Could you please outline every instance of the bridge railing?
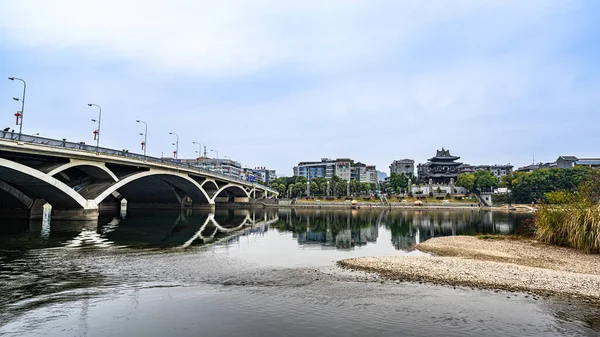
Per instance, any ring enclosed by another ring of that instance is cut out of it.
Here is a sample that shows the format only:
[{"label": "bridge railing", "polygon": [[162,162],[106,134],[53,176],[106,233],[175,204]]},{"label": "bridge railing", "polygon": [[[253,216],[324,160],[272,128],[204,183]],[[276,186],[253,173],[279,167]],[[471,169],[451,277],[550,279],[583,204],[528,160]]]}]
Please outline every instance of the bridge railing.
[{"label": "bridge railing", "polygon": [[[120,150],[99,147],[81,142],[78,143],[66,141],[66,139],[59,140],[31,135],[21,134],[20,138],[18,133],[7,131],[0,131],[0,138],[10,140],[50,146],[60,148],[74,149],[88,152],[136,159],[144,161],[179,167],[198,172],[206,173],[229,180],[239,181],[247,184],[251,182],[240,178],[234,175],[229,175],[202,168],[192,165],[192,163],[183,163],[156,157],[146,156],[139,154],[130,152],[126,149]],[[265,190],[274,191],[273,189],[259,184],[252,184],[255,186]]]}]

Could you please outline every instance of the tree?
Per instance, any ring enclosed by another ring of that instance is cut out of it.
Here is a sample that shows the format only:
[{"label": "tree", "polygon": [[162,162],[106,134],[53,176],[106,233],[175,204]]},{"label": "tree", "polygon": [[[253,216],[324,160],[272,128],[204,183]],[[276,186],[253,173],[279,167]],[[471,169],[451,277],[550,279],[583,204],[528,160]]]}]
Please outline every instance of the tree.
[{"label": "tree", "polygon": [[317,183],[313,181],[310,182],[310,187],[311,195],[313,195],[317,193],[318,193],[318,187],[319,187]]},{"label": "tree", "polygon": [[469,191],[470,191],[474,188],[475,184],[475,174],[470,174],[464,173],[459,175],[455,184],[457,186],[462,187]]},{"label": "tree", "polygon": [[475,186],[479,188],[490,188],[494,186],[498,186],[498,179],[492,172],[485,170],[480,170],[474,173],[475,181]]},{"label": "tree", "polygon": [[408,178],[402,173],[398,174],[394,172],[392,172],[390,176],[389,183],[391,189],[395,191],[397,191],[400,189],[409,187],[408,186]]}]

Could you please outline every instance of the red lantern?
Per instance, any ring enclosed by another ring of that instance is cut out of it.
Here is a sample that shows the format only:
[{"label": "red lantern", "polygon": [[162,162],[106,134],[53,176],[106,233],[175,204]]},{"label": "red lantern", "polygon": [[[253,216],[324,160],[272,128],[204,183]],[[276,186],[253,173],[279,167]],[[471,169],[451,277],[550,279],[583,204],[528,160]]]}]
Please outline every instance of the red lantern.
[{"label": "red lantern", "polygon": [[177,156],[177,151],[175,150],[174,149],[173,154],[174,158],[178,157]]},{"label": "red lantern", "polygon": [[145,148],[145,142],[141,142],[142,150],[146,149]]},{"label": "red lantern", "polygon": [[17,111],[14,115],[16,118],[16,125],[20,125],[20,123],[22,116],[21,111]]},{"label": "red lantern", "polygon": [[94,130],[93,132],[94,136],[94,140],[96,140],[99,133],[99,131],[98,130]]}]

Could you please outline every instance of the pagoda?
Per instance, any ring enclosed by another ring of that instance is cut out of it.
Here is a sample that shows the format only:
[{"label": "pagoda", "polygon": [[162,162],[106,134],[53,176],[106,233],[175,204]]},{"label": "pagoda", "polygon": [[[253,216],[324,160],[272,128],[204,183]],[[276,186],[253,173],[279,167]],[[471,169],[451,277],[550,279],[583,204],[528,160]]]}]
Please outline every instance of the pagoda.
[{"label": "pagoda", "polygon": [[428,183],[431,179],[432,184],[450,184],[452,179],[454,183],[458,179],[459,171],[458,167],[463,163],[455,161],[461,158],[460,157],[451,155],[449,150],[442,149],[437,151],[435,157],[428,159],[428,162],[424,164],[419,164],[417,168],[419,180],[424,183]]}]

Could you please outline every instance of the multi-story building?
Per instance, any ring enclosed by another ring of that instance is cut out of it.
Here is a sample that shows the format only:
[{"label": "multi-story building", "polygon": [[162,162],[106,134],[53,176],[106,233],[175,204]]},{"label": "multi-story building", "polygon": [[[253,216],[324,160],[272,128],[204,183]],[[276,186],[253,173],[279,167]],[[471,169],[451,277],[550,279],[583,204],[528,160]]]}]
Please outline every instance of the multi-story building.
[{"label": "multi-story building", "polygon": [[406,176],[414,176],[414,160],[410,159],[402,159],[400,160],[394,160],[390,166],[390,173],[403,174]]},{"label": "multi-story building", "polygon": [[376,170],[376,166],[372,165],[373,166],[367,166],[367,175],[366,179],[367,178],[366,182],[373,183],[378,183],[378,171]]},{"label": "multi-story building", "polygon": [[346,158],[341,158],[343,159],[338,159],[335,161],[335,165],[333,174],[334,174],[342,179],[347,181],[351,180],[352,168],[351,164],[352,162],[350,159]]},{"label": "multi-story building", "polygon": [[482,165],[474,166],[474,170],[477,171],[484,170],[492,172],[497,178],[500,178],[509,174],[513,172],[513,166],[509,164],[507,165]]},{"label": "multi-story building", "polygon": [[293,169],[294,173],[294,176],[301,176],[309,178],[307,179],[322,178],[331,179],[334,175],[344,180],[348,181],[353,179],[360,181],[377,182],[377,172],[374,166],[370,166],[360,163],[353,164],[352,160],[348,158],[340,158],[333,160],[328,158],[324,158],[318,162],[301,162]]},{"label": "multi-story building", "polygon": [[257,167],[253,169],[253,172],[258,179],[263,182],[266,183],[270,182],[272,180],[277,178],[276,175],[276,171],[274,170],[270,170],[264,167]]},{"label": "multi-story building", "polygon": [[214,158],[200,157],[201,158],[189,159],[176,159],[176,161],[189,164],[195,166],[211,171],[220,173],[234,177],[240,177],[242,173],[242,167],[240,163],[229,159],[218,159]]},{"label": "multi-story building", "polygon": [[251,168],[246,167],[242,169],[240,177],[243,181],[244,180],[252,182],[257,182],[258,180],[258,178],[254,172],[255,171]]},{"label": "multi-story building", "polygon": [[557,167],[557,163],[555,162],[542,163],[540,162],[541,163],[528,165],[526,166],[520,167],[515,171],[520,172],[531,172],[538,169],[545,168],[550,168]]},{"label": "multi-story building", "polygon": [[335,171],[336,161],[328,158],[322,158],[321,161],[309,162],[299,162],[298,166],[294,167],[294,176],[302,176],[311,179],[322,177],[323,178],[331,179]]},{"label": "multi-story building", "polygon": [[600,167],[600,158],[580,158],[573,156],[560,156],[556,161],[556,167],[561,168],[570,168],[581,165],[584,166],[596,167],[596,168]]}]

